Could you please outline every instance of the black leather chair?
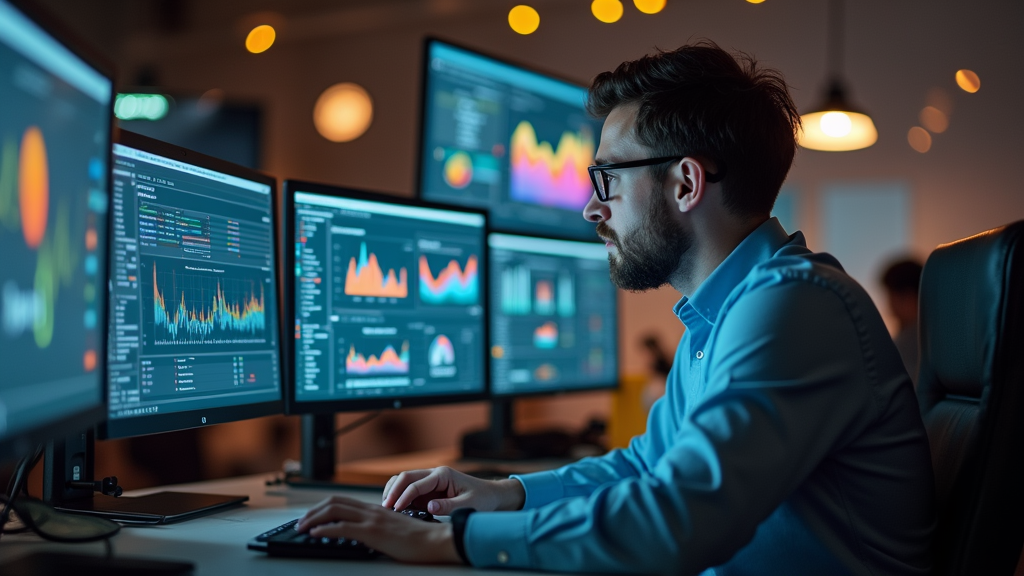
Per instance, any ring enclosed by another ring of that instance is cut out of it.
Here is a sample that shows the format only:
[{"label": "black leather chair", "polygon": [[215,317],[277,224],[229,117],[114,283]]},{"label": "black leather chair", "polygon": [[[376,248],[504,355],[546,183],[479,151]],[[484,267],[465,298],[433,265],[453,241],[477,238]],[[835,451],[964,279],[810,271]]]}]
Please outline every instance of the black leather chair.
[{"label": "black leather chair", "polygon": [[938,521],[933,543],[936,575],[1013,575],[1024,544],[1024,244],[1024,220],[939,247],[928,258],[922,275],[920,295],[920,320],[921,354],[918,393],[931,447],[936,486]]}]

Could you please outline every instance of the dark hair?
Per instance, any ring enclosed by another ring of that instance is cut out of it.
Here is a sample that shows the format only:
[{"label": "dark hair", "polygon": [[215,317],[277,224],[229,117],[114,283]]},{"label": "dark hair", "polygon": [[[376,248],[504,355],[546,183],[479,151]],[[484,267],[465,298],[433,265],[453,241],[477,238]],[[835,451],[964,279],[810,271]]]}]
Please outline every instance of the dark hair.
[{"label": "dark hair", "polygon": [[[800,118],[782,75],[776,70],[760,67],[751,56],[741,53],[732,55],[707,39],[672,51],[663,51],[621,64],[614,71],[598,74],[590,88],[587,108],[594,117],[605,118],[616,106],[639,104],[636,128],[637,141],[652,149],[654,156],[688,155],[713,161],[726,174],[722,184],[725,207],[735,214],[743,216],[769,215],[792,163]],[[658,166],[654,174],[661,180],[667,172],[669,166]]]},{"label": "dark hair", "polygon": [[917,294],[919,291],[920,280],[923,268],[921,264],[916,260],[908,258],[894,262],[888,266],[883,275],[882,280],[885,287],[891,292],[904,293],[912,293]]}]

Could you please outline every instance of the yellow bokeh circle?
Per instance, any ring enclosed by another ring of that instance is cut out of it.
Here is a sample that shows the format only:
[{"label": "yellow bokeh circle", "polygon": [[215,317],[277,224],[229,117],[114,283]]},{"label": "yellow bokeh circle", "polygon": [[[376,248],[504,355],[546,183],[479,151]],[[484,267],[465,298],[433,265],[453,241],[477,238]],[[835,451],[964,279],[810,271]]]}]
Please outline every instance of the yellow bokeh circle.
[{"label": "yellow bokeh circle", "polygon": [[316,129],[325,138],[333,142],[346,142],[354,140],[367,131],[373,119],[373,105],[369,94],[365,89],[355,83],[339,83],[330,87],[321,94],[314,107],[313,118]]},{"label": "yellow bokeh circle", "polygon": [[534,32],[538,29],[540,22],[540,16],[536,9],[530,6],[524,5],[517,5],[511,9],[508,15],[508,21],[511,28],[516,32],[523,35],[527,35]]},{"label": "yellow bokeh circle", "polygon": [[980,88],[980,77],[974,72],[967,69],[961,69],[956,72],[955,78],[957,83],[960,88],[969,93],[976,93]]},{"label": "yellow bokeh circle", "polygon": [[634,0],[635,7],[641,12],[647,14],[655,14],[663,10],[666,4],[666,0]]},{"label": "yellow bokeh circle", "polygon": [[271,25],[259,25],[252,29],[247,36],[245,43],[246,49],[251,53],[256,54],[264,52],[270,48],[276,39],[276,31]]},{"label": "yellow bokeh circle", "polygon": [[593,0],[591,6],[591,10],[594,16],[600,21],[606,23],[612,23],[616,22],[622,17],[624,9],[620,0]]}]

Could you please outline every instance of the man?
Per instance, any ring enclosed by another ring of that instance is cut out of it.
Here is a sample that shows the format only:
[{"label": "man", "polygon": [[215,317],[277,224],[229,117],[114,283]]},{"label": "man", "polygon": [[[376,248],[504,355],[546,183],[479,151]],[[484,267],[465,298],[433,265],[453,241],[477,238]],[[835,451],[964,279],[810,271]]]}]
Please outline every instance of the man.
[{"label": "man", "polygon": [[[708,41],[626,63],[597,77],[588,97],[591,112],[605,119],[593,177],[596,193],[584,210],[608,248],[613,282],[627,290],[648,290],[667,283],[684,295],[673,310],[686,327],[663,398],[652,408],[647,431],[626,448],[555,470],[494,481],[474,479],[446,468],[404,472],[387,483],[381,508],[334,497],[307,512],[299,526],[317,536],[352,536],[401,560],[564,571],[693,574],[928,574],[933,511],[930,456],[913,389],[881,318],[868,296],[830,256],[808,252],[800,233],[789,236],[769,213],[793,159],[799,117],[781,76],[742,55],[735,58]],[[385,508],[402,508],[423,504],[433,514],[454,514],[452,524],[435,525],[407,520]]]},{"label": "man", "polygon": [[886,289],[890,312],[897,318],[897,330],[894,341],[905,366],[916,388],[919,365],[918,314],[920,280],[923,268],[919,262],[913,259],[902,259],[889,265],[883,274],[882,281]]}]

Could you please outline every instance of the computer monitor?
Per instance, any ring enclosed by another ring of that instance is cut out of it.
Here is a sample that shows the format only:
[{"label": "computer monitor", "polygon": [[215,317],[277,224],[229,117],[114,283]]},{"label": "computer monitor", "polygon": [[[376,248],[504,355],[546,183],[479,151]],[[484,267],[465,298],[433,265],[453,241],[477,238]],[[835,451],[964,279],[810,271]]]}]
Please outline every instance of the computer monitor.
[{"label": "computer monitor", "polygon": [[107,421],[99,429],[102,438],[117,438],[184,429],[282,412],[282,365],[278,294],[278,265],[275,182],[272,177],[198,153],[122,130],[114,147],[109,331],[110,337]]},{"label": "computer monitor", "polygon": [[610,281],[607,252],[603,244],[536,237],[491,233],[488,237],[491,272],[490,354],[492,403],[489,429],[466,434],[462,441],[463,457],[498,460],[514,460],[569,457],[576,446],[593,440],[559,430],[522,434],[515,431],[514,400],[524,396],[616,388],[618,380],[617,290]]},{"label": "computer monitor", "polygon": [[488,238],[491,267],[491,393],[497,397],[519,396],[542,393],[614,388],[618,382],[617,292],[610,280],[607,250],[602,244],[492,233]]},{"label": "computer monitor", "polygon": [[105,335],[109,174],[113,87],[111,71],[83,52],[56,23],[19,3],[0,1],[0,260],[0,461],[22,457],[48,438],[94,424],[103,414]]},{"label": "computer monitor", "polygon": [[594,191],[586,168],[593,162],[602,124],[588,115],[584,107],[587,91],[582,86],[435,39],[428,39],[425,48],[418,188],[423,199],[488,209],[491,226],[494,230],[596,241],[593,225],[582,218],[581,212]]},{"label": "computer monitor", "polygon": [[334,474],[334,412],[419,406],[484,398],[488,373],[486,319],[487,284],[486,217],[480,210],[432,205],[420,201],[296,181],[284,182],[285,237],[292,243],[285,266],[295,274],[286,284],[286,317],[294,321],[294,338],[288,338],[293,377],[286,396],[288,413],[316,415],[303,418],[303,481],[330,481]]},{"label": "computer monitor", "polygon": [[[113,148],[109,292],[106,419],[97,429],[99,438],[118,438],[181,430],[282,412],[282,363],[278,289],[279,267],[275,179],[257,172],[198,153],[122,130]],[[43,497],[62,510],[96,515],[131,523],[164,523],[182,520],[247,500],[247,496],[222,496],[169,492],[117,499],[118,491],[102,481],[90,486],[96,474],[91,433],[71,435],[47,450]]]},{"label": "computer monitor", "polygon": [[295,243],[287,265],[294,273],[288,305],[293,307],[294,328],[293,383],[288,395],[288,413],[324,413],[432,404],[482,398],[487,374],[485,309],[487,278],[484,213],[474,210],[430,205],[402,198],[294,181],[285,181],[287,236]]}]

